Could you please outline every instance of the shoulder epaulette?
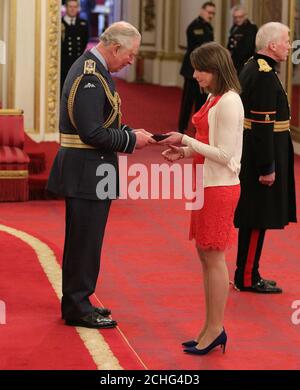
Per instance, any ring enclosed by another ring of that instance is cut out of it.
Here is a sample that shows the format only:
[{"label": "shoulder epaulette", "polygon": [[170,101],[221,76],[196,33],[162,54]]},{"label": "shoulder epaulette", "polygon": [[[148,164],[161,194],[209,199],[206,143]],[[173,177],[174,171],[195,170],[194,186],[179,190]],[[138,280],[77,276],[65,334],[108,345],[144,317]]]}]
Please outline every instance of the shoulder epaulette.
[{"label": "shoulder epaulette", "polygon": [[258,59],[257,61],[259,66],[259,70],[260,72],[264,72],[267,73],[272,71],[272,67],[270,67],[266,60],[262,59]]},{"label": "shoulder epaulette", "polygon": [[95,74],[96,72],[96,62],[90,59],[88,60],[86,60],[84,64],[84,74]]}]

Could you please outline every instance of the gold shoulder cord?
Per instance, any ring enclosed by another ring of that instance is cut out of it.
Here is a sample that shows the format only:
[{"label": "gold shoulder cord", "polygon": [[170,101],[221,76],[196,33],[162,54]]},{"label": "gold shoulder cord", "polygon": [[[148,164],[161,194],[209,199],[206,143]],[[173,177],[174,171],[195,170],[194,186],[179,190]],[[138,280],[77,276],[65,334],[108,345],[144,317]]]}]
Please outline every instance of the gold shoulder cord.
[{"label": "gold shoulder cord", "polygon": [[112,108],[112,109],[108,118],[103,125],[103,127],[107,128],[111,126],[111,125],[115,120],[118,115],[118,120],[119,128],[121,125],[121,113],[120,108],[121,104],[121,100],[118,93],[116,91],[113,95],[104,77],[100,73],[96,72],[96,63],[92,60],[86,60],[85,63],[84,74],[80,75],[74,82],[72,86],[68,100],[68,111],[71,122],[73,126],[77,129],[74,118],[73,110],[75,97],[80,83],[85,74],[93,74],[98,78],[102,85],[104,89],[106,95]]},{"label": "gold shoulder cord", "polygon": [[68,112],[70,120],[73,126],[77,129],[77,127],[75,123],[73,110],[75,97],[78,87],[84,75],[82,75],[77,78],[76,79],[73,84],[69,95],[68,102]]}]

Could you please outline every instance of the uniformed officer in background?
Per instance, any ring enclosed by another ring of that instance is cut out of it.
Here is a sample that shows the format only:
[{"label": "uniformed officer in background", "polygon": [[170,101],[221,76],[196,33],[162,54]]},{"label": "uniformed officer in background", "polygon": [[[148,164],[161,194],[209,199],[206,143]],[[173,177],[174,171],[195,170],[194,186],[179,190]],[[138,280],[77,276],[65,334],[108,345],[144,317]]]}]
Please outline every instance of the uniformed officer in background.
[{"label": "uniformed officer in background", "polygon": [[247,17],[247,13],[243,5],[237,5],[232,8],[232,15],[234,24],[231,29],[227,47],[231,54],[233,62],[238,73],[241,71],[245,63],[254,55],[255,51],[255,42],[257,31],[257,26],[251,23]]},{"label": "uniformed officer in background", "polygon": [[187,50],[183,62],[180,73],[184,78],[184,85],[182,95],[181,105],[179,118],[178,129],[183,134],[188,127],[188,125],[194,105],[197,112],[205,102],[207,98],[207,94],[200,90],[198,82],[193,78],[194,70],[190,58],[192,51],[203,44],[214,40],[213,28],[211,24],[216,12],[216,7],[214,3],[210,1],[203,4],[198,17],[188,26],[186,34],[187,34]]},{"label": "uniformed officer in background", "polygon": [[65,0],[66,13],[61,22],[61,91],[69,70],[72,65],[83,53],[88,43],[89,37],[89,30],[87,21],[79,18],[78,16],[79,12],[79,4],[77,0]]},{"label": "uniformed officer in background", "polygon": [[48,182],[48,190],[65,197],[66,209],[66,227],[63,260],[63,282],[62,315],[68,325],[96,328],[110,328],[116,326],[116,322],[109,318],[110,309],[93,307],[88,297],[94,293],[100,266],[100,255],[105,228],[112,199],[118,197],[118,163],[117,152],[130,153],[153,142],[151,134],[142,129],[134,130],[125,125],[121,125],[120,99],[110,73],[119,71],[126,66],[133,63],[138,53],[141,37],[136,28],[125,22],[118,22],[111,25],[101,36],[98,45],[81,56],[71,68],[66,79],[62,93],[60,120],[61,147],[55,159]]},{"label": "uniformed officer in background", "polygon": [[280,23],[271,22],[261,27],[257,33],[256,44],[258,52],[244,67],[240,75],[240,79],[242,87],[242,99],[245,111],[244,138],[240,177],[241,185],[241,194],[235,217],[235,224],[239,229],[237,264],[235,275],[235,285],[238,290],[259,293],[281,293],[282,289],[278,287],[275,281],[263,279],[259,272],[259,263],[265,235],[266,229],[282,229],[291,222],[296,222],[295,182],[294,177],[294,153],[290,133],[290,111],[286,93],[277,75],[276,68],[279,63],[287,60],[290,48],[289,31],[288,27]]}]

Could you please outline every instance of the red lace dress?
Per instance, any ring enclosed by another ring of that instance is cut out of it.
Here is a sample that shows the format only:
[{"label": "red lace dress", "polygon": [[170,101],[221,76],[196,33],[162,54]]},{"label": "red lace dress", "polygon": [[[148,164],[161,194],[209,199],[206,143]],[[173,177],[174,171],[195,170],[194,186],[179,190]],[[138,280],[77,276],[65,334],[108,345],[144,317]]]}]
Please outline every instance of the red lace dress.
[{"label": "red lace dress", "polygon": [[[192,211],[190,231],[190,240],[195,239],[197,247],[203,250],[216,250],[223,251],[235,242],[236,236],[233,222],[234,214],[240,195],[240,185],[230,186],[210,187],[204,188],[204,205],[202,209]],[[203,143],[209,144],[209,129],[208,118],[209,110],[219,102],[221,96],[217,96],[206,102],[198,112],[194,115],[192,120],[196,130],[196,134],[195,138]],[[205,157],[199,154],[194,157],[194,164],[204,164]]]}]

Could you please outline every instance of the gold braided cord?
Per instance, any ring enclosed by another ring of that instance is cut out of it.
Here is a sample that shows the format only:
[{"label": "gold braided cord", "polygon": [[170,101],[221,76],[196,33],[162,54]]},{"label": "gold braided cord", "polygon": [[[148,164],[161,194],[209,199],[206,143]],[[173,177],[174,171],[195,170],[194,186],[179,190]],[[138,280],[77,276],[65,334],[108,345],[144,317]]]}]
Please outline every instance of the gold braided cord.
[{"label": "gold braided cord", "polygon": [[[116,91],[113,95],[109,88],[109,87],[104,77],[99,73],[95,71],[94,75],[98,78],[104,89],[107,98],[109,102],[112,107],[112,109],[108,118],[103,125],[103,127],[108,128],[110,127],[118,116],[118,124],[120,128],[121,122],[121,113],[120,108],[121,104],[121,100],[118,93]],[[75,98],[79,85],[81,81],[84,76],[84,74],[75,79],[70,92],[68,100],[68,111],[71,123],[77,129],[76,123],[75,123],[73,110]]]},{"label": "gold braided cord", "polygon": [[77,90],[82,79],[84,75],[80,75],[82,76],[77,77],[72,86],[68,100],[68,111],[70,120],[73,126],[77,129],[77,127],[75,123],[73,110],[75,97]]},{"label": "gold braided cord", "polygon": [[100,73],[96,72],[93,74],[98,78],[102,85],[104,89],[106,95],[112,107],[112,110],[108,118],[103,125],[103,127],[108,128],[110,127],[115,120],[118,115],[119,115],[119,127],[121,123],[121,114],[120,110],[121,100],[118,93],[116,91],[113,95],[105,79]]}]

